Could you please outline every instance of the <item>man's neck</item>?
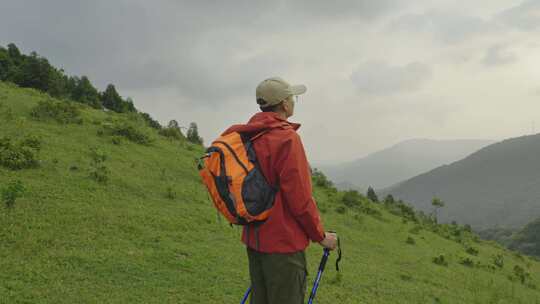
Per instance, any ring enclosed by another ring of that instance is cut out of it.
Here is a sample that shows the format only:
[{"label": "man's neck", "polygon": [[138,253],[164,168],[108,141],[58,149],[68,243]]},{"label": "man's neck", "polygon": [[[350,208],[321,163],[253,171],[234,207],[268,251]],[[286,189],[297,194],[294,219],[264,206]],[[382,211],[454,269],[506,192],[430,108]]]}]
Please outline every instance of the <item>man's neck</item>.
[{"label": "man's neck", "polygon": [[277,112],[275,113],[279,116],[278,117],[284,120],[287,120],[287,117],[285,113],[281,112]]}]

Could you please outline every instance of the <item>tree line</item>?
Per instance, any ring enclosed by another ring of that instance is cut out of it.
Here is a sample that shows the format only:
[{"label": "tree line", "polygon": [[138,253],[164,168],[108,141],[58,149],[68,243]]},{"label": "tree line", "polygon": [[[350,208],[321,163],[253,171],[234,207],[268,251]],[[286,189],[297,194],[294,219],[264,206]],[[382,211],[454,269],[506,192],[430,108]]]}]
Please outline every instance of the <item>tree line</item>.
[{"label": "tree line", "polygon": [[[19,49],[15,44],[11,43],[5,48],[0,45],[0,81],[5,81],[14,83],[21,87],[33,88],[49,94],[53,97],[63,99],[68,99],[85,104],[93,108],[100,109],[104,108],[119,113],[127,113],[131,112],[138,113],[147,123],[151,127],[158,130],[164,129],[159,122],[153,119],[148,113],[140,112],[136,109],[131,98],[122,98],[113,84],[108,84],[104,92],[100,92],[91,82],[87,76],[69,76],[64,73],[64,70],[56,68],[50,64],[48,60],[32,51],[29,55],[22,54]],[[202,139],[198,135],[197,127],[195,123],[191,123],[187,136],[188,140],[198,144],[202,144]]]}]

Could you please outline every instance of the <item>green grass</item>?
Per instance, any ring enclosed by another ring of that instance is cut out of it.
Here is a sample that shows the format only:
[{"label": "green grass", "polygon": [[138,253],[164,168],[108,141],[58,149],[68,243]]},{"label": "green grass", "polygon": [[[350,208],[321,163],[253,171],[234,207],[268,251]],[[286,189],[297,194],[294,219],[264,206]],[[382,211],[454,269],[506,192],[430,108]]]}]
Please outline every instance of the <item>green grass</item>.
[{"label": "green grass", "polygon": [[[181,140],[173,141],[158,135],[154,130],[140,126],[154,139],[149,145],[140,145],[124,139],[120,145],[113,144],[111,135],[97,135],[103,121],[129,118],[123,115],[95,110],[81,105],[83,124],[60,124],[54,121],[34,121],[29,114],[38,101],[49,97],[32,89],[22,89],[0,82],[0,135],[18,139],[28,135],[38,135],[42,140],[39,168],[14,171],[0,167],[0,189],[15,180],[21,180],[27,191],[10,209],[0,204],[0,303],[238,303],[248,285],[247,256],[240,239],[240,228],[230,228],[224,219],[219,220],[196,171],[194,159],[204,150]],[[540,303],[540,263],[528,257],[521,257],[491,242],[468,240],[479,252],[477,256],[467,254],[465,246],[424,229],[415,234],[409,232],[414,226],[413,222],[404,223],[402,218],[389,213],[383,206],[372,204],[383,215],[378,218],[347,208],[345,213],[336,212],[342,194],[323,188],[316,188],[314,193],[320,207],[325,227],[340,233],[344,253],[339,276],[334,267],[335,254],[331,255],[317,295],[316,303]],[[109,156],[104,163],[110,171],[109,180],[104,184],[90,178],[91,165],[90,150],[93,146]],[[313,281],[322,251],[319,245],[311,245],[308,251],[309,282]],[[530,286],[511,279],[515,265],[520,265],[531,274]],[[504,255],[504,268],[487,269],[496,253]],[[459,264],[461,257],[467,257],[483,266],[469,267]],[[448,263],[447,267],[434,264],[431,260],[442,253]],[[167,196],[169,186],[177,195],[173,200]],[[415,239],[415,245],[405,242],[409,236]]]}]

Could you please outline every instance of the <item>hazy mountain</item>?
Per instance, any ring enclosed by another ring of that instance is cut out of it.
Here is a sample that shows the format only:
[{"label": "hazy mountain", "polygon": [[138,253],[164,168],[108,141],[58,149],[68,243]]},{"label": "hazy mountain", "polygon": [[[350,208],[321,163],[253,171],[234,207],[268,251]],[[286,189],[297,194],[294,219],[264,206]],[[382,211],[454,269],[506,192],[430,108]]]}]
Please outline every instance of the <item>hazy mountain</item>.
[{"label": "hazy mountain", "polygon": [[445,201],[446,205],[440,213],[440,219],[444,221],[455,220],[461,223],[468,223],[477,228],[484,228],[497,226],[501,227],[518,228],[540,216],[540,134],[509,139],[487,146],[467,157],[450,165],[445,165],[405,181],[381,192],[382,195],[389,193],[412,204],[417,208],[426,211],[432,211],[431,200],[435,195]]},{"label": "hazy mountain", "polygon": [[477,150],[494,142],[489,140],[446,140],[412,139],[400,143],[351,162],[335,165],[322,165],[318,167],[339,187],[356,188],[363,191],[369,186],[379,190],[442,165],[459,160]]}]

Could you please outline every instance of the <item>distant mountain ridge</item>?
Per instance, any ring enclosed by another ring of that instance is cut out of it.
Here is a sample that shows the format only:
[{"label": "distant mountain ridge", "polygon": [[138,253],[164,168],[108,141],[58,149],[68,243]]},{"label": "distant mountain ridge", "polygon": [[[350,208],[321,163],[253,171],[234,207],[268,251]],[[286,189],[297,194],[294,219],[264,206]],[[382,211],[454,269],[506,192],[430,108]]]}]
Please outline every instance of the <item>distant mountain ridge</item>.
[{"label": "distant mountain ridge", "polygon": [[431,200],[435,195],[447,203],[440,213],[440,219],[444,221],[456,220],[461,223],[467,223],[477,228],[485,228],[497,226],[512,228],[518,228],[540,216],[540,134],[508,139],[485,147],[465,158],[449,165],[444,165],[381,191],[382,195],[391,193],[395,197],[411,203],[415,208],[426,211],[432,210]]},{"label": "distant mountain ridge", "polygon": [[442,140],[420,139],[407,140],[354,161],[336,165],[321,165],[320,169],[338,186],[343,185],[352,186],[363,191],[371,186],[378,190],[387,187],[442,165],[456,161],[494,142],[493,140]]}]

